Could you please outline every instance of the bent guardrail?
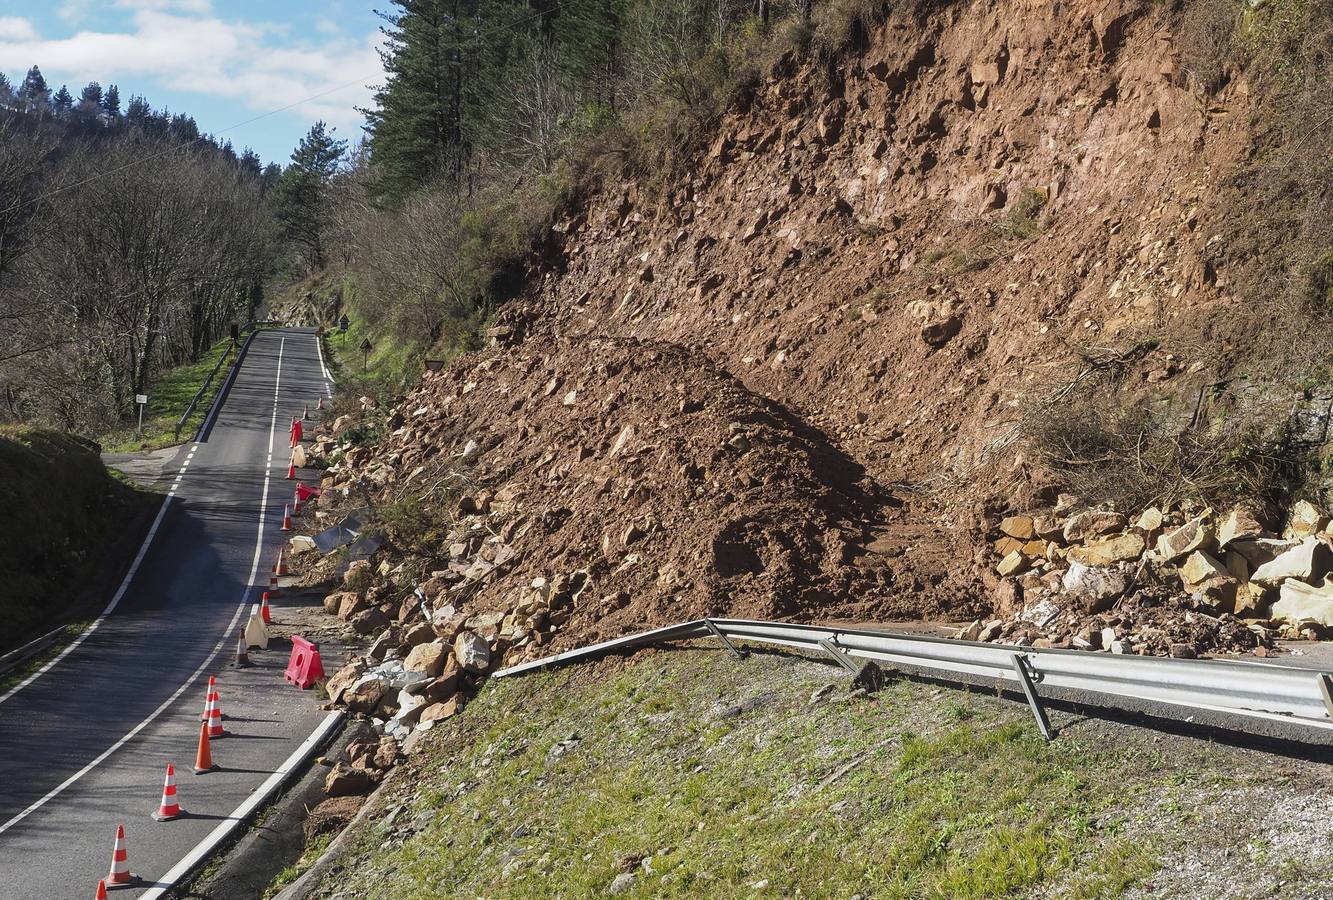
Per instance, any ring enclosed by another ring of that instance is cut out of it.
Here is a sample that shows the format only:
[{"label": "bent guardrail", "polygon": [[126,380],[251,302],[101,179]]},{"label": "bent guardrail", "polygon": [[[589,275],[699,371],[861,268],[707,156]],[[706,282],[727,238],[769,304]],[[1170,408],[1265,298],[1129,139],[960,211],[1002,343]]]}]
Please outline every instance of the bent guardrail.
[{"label": "bent guardrail", "polygon": [[846,666],[852,657],[908,667],[935,675],[993,678],[1022,688],[1043,731],[1048,736],[1037,688],[1047,687],[1157,703],[1184,709],[1207,710],[1248,718],[1292,722],[1333,732],[1333,677],[1321,670],[1237,660],[1194,660],[1109,654],[972,642],[863,629],[726,619],[700,619],[604,642],[500,670],[493,677],[505,677],[644,645],[693,638],[718,637],[731,650],[731,641],[744,641],[789,647],[830,656]]}]

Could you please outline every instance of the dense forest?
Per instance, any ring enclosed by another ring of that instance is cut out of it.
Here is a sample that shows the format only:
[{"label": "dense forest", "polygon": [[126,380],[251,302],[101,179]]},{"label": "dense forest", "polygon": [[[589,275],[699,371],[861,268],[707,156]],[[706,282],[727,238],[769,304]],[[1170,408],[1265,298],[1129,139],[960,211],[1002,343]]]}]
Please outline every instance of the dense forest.
[{"label": "dense forest", "polygon": [[122,110],[117,86],[86,85],[76,100],[65,86],[53,92],[35,65],[17,88],[0,80],[0,408],[5,418],[96,434],[130,412],[134,394],[148,390],[160,369],[195,358],[256,306],[273,265],[271,195],[281,173],[277,166],[262,167],[258,156],[203,135],[192,117],[152,109],[144,97],[131,97]]}]

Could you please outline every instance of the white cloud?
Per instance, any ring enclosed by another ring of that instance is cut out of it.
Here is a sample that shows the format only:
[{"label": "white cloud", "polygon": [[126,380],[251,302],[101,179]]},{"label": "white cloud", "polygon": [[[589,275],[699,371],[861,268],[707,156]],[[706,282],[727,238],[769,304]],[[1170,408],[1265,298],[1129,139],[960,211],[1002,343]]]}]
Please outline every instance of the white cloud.
[{"label": "white cloud", "polygon": [[24,41],[37,39],[37,32],[31,21],[23,18],[10,16],[0,16],[0,41]]},{"label": "white cloud", "polygon": [[345,37],[327,37],[316,43],[291,43],[280,26],[255,22],[226,21],[213,13],[210,0],[115,0],[115,5],[128,10],[129,28],[117,32],[84,30],[60,39],[42,39],[29,21],[15,17],[0,17],[0,59],[31,60],[73,83],[96,79],[104,83],[149,78],[171,85],[173,89],[239,101],[258,114],[292,105],[293,111],[310,119],[321,118],[348,134],[354,133],[362,118],[354,107],[367,105],[371,91],[365,86],[379,79],[380,65],[376,49],[378,34],[358,40]]}]

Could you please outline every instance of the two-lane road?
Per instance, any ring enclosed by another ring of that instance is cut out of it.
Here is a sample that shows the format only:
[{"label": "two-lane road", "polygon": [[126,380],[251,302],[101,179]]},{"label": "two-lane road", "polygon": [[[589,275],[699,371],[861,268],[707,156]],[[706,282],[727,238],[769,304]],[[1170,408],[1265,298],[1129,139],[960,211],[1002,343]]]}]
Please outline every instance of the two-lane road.
[{"label": "two-lane road", "polygon": [[[108,869],[116,824],[125,823],[131,868],[151,885],[211,831],[293,751],[322,718],[314,702],[282,681],[280,650],[255,655],[256,669],[231,670],[239,625],[266,582],[279,543],[283,503],[289,499],[287,429],[291,418],[331,387],[314,333],[288,328],[256,334],[233,383],[196,442],[184,445],[171,465],[170,493],[138,564],[127,579],[115,607],[49,668],[0,699],[0,898],[76,898],[89,896]],[[222,771],[196,776],[191,772],[207,675],[217,674],[229,735],[213,744]],[[191,816],[168,823],[153,822],[166,763],[175,763],[181,801]]]}]

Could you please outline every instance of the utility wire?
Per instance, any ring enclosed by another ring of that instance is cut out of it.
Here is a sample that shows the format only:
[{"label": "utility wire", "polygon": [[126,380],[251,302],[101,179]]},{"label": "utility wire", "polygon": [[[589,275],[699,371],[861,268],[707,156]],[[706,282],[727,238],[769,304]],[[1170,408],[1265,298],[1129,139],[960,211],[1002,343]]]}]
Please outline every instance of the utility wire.
[{"label": "utility wire", "polygon": [[[269,110],[253,117],[164,150],[99,173],[79,181],[59,186],[30,199],[18,202],[0,212],[0,216],[6,216],[27,206],[35,204],[64,192],[89,184],[114,174],[189,148],[199,143],[207,142],[218,136],[339,91],[346,89],[374,76],[366,75],[297,100],[284,106]],[[467,36],[472,40],[506,31],[551,14],[563,8],[571,0],[566,0],[538,12],[515,20],[493,29],[478,30]]]}]

